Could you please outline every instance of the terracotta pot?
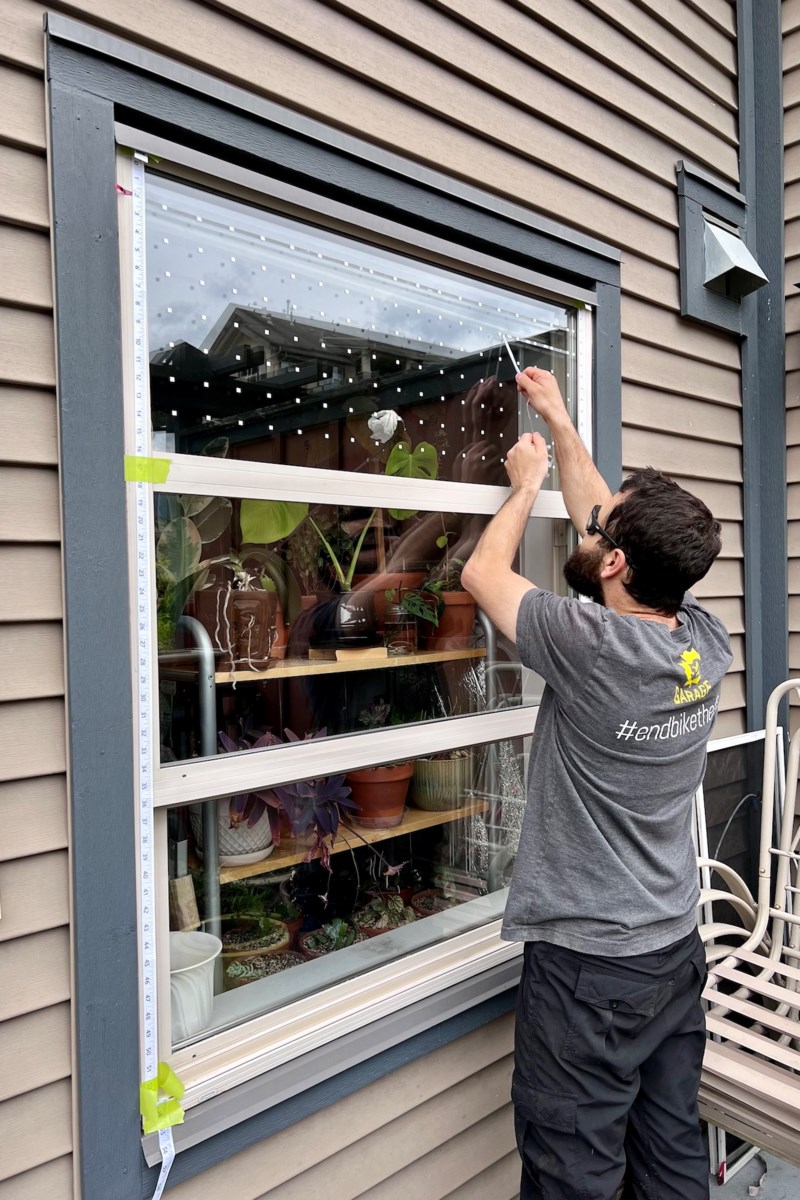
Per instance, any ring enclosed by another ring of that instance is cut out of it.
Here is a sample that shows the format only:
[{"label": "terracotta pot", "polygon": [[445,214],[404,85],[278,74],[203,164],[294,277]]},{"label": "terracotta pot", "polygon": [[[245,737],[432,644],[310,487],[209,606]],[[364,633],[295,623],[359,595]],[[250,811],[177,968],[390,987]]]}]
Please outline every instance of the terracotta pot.
[{"label": "terracotta pot", "polygon": [[223,653],[223,669],[244,670],[262,670],[266,668],[275,638],[276,624],[277,594],[262,589],[244,591],[213,588],[197,592],[195,596],[195,610],[198,619],[206,629],[216,650]]},{"label": "terracotta pot", "polygon": [[347,773],[347,782],[352,791],[352,798],[361,807],[354,819],[365,828],[378,829],[395,827],[402,821],[405,803],[413,770],[413,762],[404,762],[397,765],[366,768]]},{"label": "terracotta pot", "polygon": [[475,599],[467,592],[441,592],[441,598],[445,606],[439,620],[438,626],[434,629],[429,626],[430,631],[425,634],[423,639],[425,648],[432,650],[465,649],[471,645],[477,605]]},{"label": "terracotta pot", "polygon": [[368,575],[354,575],[353,586],[355,591],[363,590],[373,593],[377,630],[382,633],[385,628],[385,616],[387,604],[386,590],[394,590],[397,601],[404,592],[420,587],[425,577],[424,571],[386,572]]},{"label": "terracotta pot", "polygon": [[282,607],[279,600],[277,600],[275,614],[275,634],[270,656],[275,659],[281,660],[286,657],[289,632],[289,628],[285,621]]},{"label": "terracotta pot", "polygon": [[433,888],[423,890],[412,897],[411,906],[417,918],[421,919],[455,906],[455,902],[444,896],[442,889]]}]

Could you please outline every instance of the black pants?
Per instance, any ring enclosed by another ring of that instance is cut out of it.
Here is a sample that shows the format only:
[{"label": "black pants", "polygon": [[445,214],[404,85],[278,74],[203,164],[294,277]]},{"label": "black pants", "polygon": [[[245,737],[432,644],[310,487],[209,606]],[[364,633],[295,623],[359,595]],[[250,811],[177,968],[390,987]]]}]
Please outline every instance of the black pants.
[{"label": "black pants", "polygon": [[703,946],[695,933],[655,953],[622,958],[588,956],[541,942],[527,942],[517,1008],[514,1080],[512,1088],[517,1140],[523,1164],[520,1200],[613,1200],[624,1178],[626,1200],[708,1200],[709,1166],[698,1119],[697,1099],[705,1038],[704,1014],[699,1000],[706,974]]}]

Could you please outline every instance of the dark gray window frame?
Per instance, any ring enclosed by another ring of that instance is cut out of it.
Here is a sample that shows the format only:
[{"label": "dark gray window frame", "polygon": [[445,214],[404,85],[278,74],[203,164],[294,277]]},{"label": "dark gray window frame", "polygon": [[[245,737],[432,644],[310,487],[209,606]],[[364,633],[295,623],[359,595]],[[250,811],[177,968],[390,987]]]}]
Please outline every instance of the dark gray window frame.
[{"label": "dark gray window frame", "polygon": [[[617,250],[512,203],[388,153],[167,59],[58,14],[46,15],[46,37],[65,577],[65,612],[75,967],[77,1126],[82,1195],[132,1200],[151,1195],[155,1177],[142,1152],[138,1114],[139,1052],[136,873],[133,855],[109,850],[134,845],[131,670],[127,616],[129,601],[122,466],[124,449],[116,169],[114,125],[118,120],[394,220],[595,292],[594,422],[597,464],[613,489],[621,479],[620,255]],[[373,1026],[363,1035],[297,1060],[268,1097],[245,1085],[191,1111],[175,1139],[180,1148],[170,1182],[187,1178],[512,1008],[520,961],[515,960]],[[247,1119],[235,1120],[239,1101]]]}]

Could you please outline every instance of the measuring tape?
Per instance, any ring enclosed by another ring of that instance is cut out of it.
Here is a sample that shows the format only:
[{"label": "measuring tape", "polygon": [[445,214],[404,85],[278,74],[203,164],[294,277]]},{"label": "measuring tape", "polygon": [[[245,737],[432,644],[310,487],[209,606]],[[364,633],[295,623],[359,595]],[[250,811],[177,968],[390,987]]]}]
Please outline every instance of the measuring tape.
[{"label": "measuring tape", "polygon": [[[157,693],[154,689],[152,623],[153,492],[149,483],[137,482],[131,485],[135,490],[136,626],[136,658],[138,813],[140,880],[140,969],[145,1083],[158,1079],[157,974],[153,791],[154,704]],[[150,456],[149,372],[146,292],[145,217],[145,155],[134,154],[132,167],[133,267],[134,423],[134,454],[143,458]],[[158,1130],[162,1164],[153,1200],[160,1200],[175,1156],[172,1128]]]}]

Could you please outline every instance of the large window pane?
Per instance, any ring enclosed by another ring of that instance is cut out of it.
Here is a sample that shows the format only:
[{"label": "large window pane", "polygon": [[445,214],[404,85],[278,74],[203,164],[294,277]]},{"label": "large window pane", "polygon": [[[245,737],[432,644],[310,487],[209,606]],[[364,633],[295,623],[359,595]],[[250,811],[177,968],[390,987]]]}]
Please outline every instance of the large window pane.
[{"label": "large window pane", "polygon": [[[312,780],[169,812],[170,894],[173,1042],[186,1043],[501,917],[525,804],[522,742],[508,741],[331,778]],[[204,859],[205,838],[216,822],[221,860],[218,871]],[[219,884],[220,921],[208,918]]]},{"label": "large window pane", "polygon": [[[460,586],[460,573],[488,518],[482,516],[229,499],[162,493],[155,498],[162,762],[272,745],[299,737],[330,735],[465,715],[539,700],[537,688],[523,682],[515,647],[500,635],[489,634],[471,596]],[[565,521],[532,519],[523,546],[523,571],[540,584],[558,590],[565,547]]]},{"label": "large window pane", "polygon": [[[571,408],[575,405],[575,311],[175,182],[148,175],[147,210],[148,299],[152,413],[157,449],[369,473],[418,471],[419,478],[505,484],[504,456],[523,429],[544,427],[519,401],[505,338],[521,366],[537,365],[554,371]],[[555,468],[545,486],[559,487]]]}]

